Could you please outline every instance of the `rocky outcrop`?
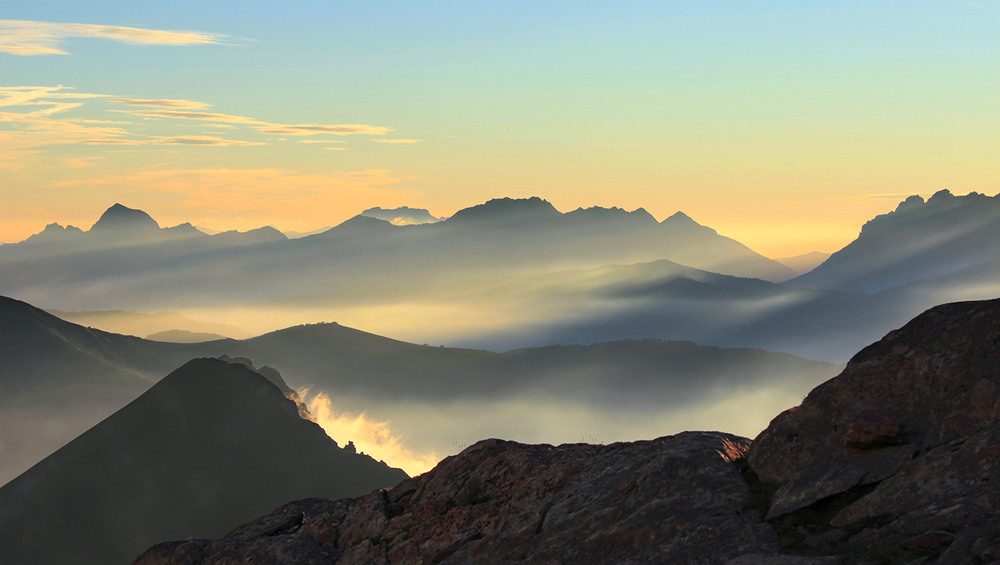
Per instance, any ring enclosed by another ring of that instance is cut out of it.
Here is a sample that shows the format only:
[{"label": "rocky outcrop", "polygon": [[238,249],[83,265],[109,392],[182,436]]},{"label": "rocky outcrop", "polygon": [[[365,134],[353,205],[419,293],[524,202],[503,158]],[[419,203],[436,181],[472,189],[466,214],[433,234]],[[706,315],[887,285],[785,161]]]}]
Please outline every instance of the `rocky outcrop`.
[{"label": "rocky outcrop", "polygon": [[766,516],[775,523],[804,530],[786,540],[793,547],[820,532],[828,537],[825,550],[891,554],[907,550],[935,555],[950,550],[967,555],[980,536],[997,559],[996,538],[978,530],[983,526],[996,537],[1000,529],[1000,300],[949,304],[932,309],[857,354],[841,375],[814,389],[798,407],[780,414],[756,440],[746,459],[761,482],[775,489]]},{"label": "rocky outcrop", "polygon": [[170,542],[153,547],[135,562],[147,565],[166,563],[467,563],[471,562],[602,563],[650,562],[715,564],[743,554],[775,552],[777,538],[769,526],[759,522],[756,512],[745,512],[751,494],[733,461],[742,457],[750,441],[724,433],[686,433],[654,440],[610,445],[526,445],[498,440],[484,440],[441,462],[434,470],[392,488],[347,501],[305,500],[287,504],[269,515],[237,528],[223,539]]},{"label": "rocky outcrop", "polygon": [[442,462],[431,472],[359,498],[335,501],[311,499],[289,503],[217,540],[188,540],[155,545],[137,559],[137,564],[270,562],[274,563],[727,563],[731,565],[805,565],[826,563],[951,564],[1000,563],[1000,300],[946,305],[932,309],[855,356],[842,374],[814,390],[799,407],[782,413],[754,442],[721,433],[691,432],[649,441],[601,446],[578,444],[555,447],[486,440]]}]

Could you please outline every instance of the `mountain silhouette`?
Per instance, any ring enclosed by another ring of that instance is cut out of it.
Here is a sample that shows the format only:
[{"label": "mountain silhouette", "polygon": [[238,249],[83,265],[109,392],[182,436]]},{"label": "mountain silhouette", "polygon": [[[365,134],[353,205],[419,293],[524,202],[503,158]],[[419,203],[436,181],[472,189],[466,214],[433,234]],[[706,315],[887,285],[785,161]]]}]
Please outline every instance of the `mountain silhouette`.
[{"label": "mountain silhouette", "polygon": [[[718,393],[782,385],[797,391],[833,374],[838,366],[788,355],[749,349],[724,349],[693,344],[647,340],[515,350],[506,353],[411,344],[331,323],[295,326],[246,340],[226,339],[200,343],[165,343],[107,333],[66,322],[19,301],[0,298],[0,391],[1,485],[134,399],[174,368],[195,357],[223,357],[251,360],[265,373],[275,366],[291,389],[311,388],[313,394],[324,391],[344,410],[358,412],[401,404],[429,409],[458,426],[466,417],[447,408],[464,401],[484,408],[531,397],[541,403],[573,403],[594,412],[615,413],[626,408],[632,413],[667,412],[710,400]],[[420,412],[393,414],[393,420],[409,426],[409,437],[436,443],[434,449],[443,452],[455,430],[444,434],[422,427]],[[505,421],[480,419],[491,435],[514,432]]]},{"label": "mountain silhouette", "polygon": [[144,211],[126,207],[118,202],[105,211],[96,223],[91,227],[90,232],[98,233],[103,232],[145,231],[160,230],[160,225]]},{"label": "mountain silhouette", "polygon": [[176,370],[129,404],[0,489],[0,552],[10,564],[86,563],[103,564],[126,563],[147,545],[165,538],[224,534],[231,525],[267,511],[291,498],[356,496],[397,483],[407,475],[366,456],[342,449],[316,424],[301,418],[295,405],[268,379],[243,365],[214,359],[195,359]]},{"label": "mountain silhouette", "polygon": [[460,210],[446,221],[449,225],[463,224],[483,227],[514,226],[518,225],[545,222],[561,216],[559,212],[548,202],[538,197],[532,197],[525,199],[505,198],[491,199],[485,203]]},{"label": "mountain silhouette", "polygon": [[[148,220],[134,220],[147,227],[149,237],[130,232],[127,237],[95,238],[88,232],[75,237],[67,233],[65,243],[45,247],[32,240],[0,247],[0,293],[63,310],[154,310],[205,307],[298,304],[334,305],[436,299],[480,291],[502,277],[544,274],[565,269],[666,260],[709,271],[776,281],[793,277],[792,270],[679,213],[659,223],[643,209],[628,212],[619,208],[586,208],[563,214],[542,198],[500,198],[456,212],[451,218],[440,222],[400,226],[361,214],[320,234],[292,240],[270,228],[240,234],[229,232],[208,236],[187,224],[156,230]],[[108,218],[141,217],[117,205],[107,212]],[[456,293],[455,280],[464,281]]]},{"label": "mountain silhouette", "polygon": [[858,238],[810,272],[789,281],[790,285],[876,293],[905,284],[941,277],[988,262],[1000,260],[1000,246],[995,245],[1000,237],[1000,198],[974,192],[958,197],[947,190],[940,190],[925,202],[920,196],[912,196],[900,203],[894,211],[874,218],[864,225]]}]

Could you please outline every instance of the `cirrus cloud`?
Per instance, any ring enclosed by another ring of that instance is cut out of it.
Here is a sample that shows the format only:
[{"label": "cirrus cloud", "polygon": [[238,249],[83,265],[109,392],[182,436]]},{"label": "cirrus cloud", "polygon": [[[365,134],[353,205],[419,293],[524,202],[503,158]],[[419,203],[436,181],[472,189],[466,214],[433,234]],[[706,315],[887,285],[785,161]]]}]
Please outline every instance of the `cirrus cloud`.
[{"label": "cirrus cloud", "polygon": [[208,121],[214,123],[243,124],[252,126],[258,133],[266,135],[291,136],[335,135],[339,136],[354,135],[383,135],[392,130],[388,127],[363,124],[338,124],[334,125],[312,124],[282,124],[269,122],[249,117],[221,113],[162,109],[153,109],[149,110],[115,110],[118,112],[145,117]]},{"label": "cirrus cloud", "polygon": [[190,110],[200,110],[210,106],[206,103],[188,100],[176,99],[155,99],[133,98],[109,97],[104,99],[112,103],[135,106],[142,106],[172,108],[176,108]]},{"label": "cirrus cloud", "polygon": [[16,20],[0,20],[0,52],[24,56],[51,55],[55,54],[64,55],[69,53],[61,48],[67,38],[98,38],[136,45],[161,45],[180,46],[206,44],[220,44],[226,36],[219,34],[195,31],[180,31],[160,30],[120,26]]},{"label": "cirrus cloud", "polygon": [[408,139],[396,138],[394,139],[379,139],[371,140],[374,142],[392,144],[414,144],[423,141],[419,139]]}]

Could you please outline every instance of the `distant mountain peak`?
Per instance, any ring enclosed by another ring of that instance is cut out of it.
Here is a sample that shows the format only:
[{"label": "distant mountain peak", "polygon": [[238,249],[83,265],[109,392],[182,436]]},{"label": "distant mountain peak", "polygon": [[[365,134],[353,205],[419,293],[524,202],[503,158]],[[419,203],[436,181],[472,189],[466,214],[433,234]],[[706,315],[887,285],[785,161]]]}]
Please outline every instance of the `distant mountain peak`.
[{"label": "distant mountain peak", "polygon": [[160,229],[159,224],[145,212],[141,210],[129,208],[117,202],[105,211],[97,222],[91,227],[90,232],[103,232],[127,230],[132,231],[151,231]]},{"label": "distant mountain peak", "polygon": [[483,204],[478,205],[458,211],[447,221],[451,222],[496,222],[541,221],[560,217],[561,213],[552,206],[547,200],[535,196],[529,198],[513,199],[508,197],[492,199]]},{"label": "distant mountain peak", "polygon": [[949,189],[943,189],[934,193],[928,201],[929,202],[940,200],[945,200],[955,198],[955,194],[954,196]]},{"label": "distant mountain peak", "polygon": [[708,230],[712,233],[717,233],[714,229],[701,225],[686,214],[680,211],[679,211],[664,219],[660,224],[661,226],[688,229],[693,229]]},{"label": "distant mountain peak", "polygon": [[393,226],[389,221],[369,216],[359,214],[318,235],[334,234],[369,233],[370,230],[378,230],[391,229]]},{"label": "distant mountain peak", "polygon": [[628,211],[617,206],[609,208],[597,206],[593,206],[588,208],[581,207],[565,214],[564,217],[569,220],[574,220],[588,222],[597,222],[611,220],[623,220],[631,223],[633,222],[641,224],[654,224],[658,223],[654,217],[643,208],[639,208],[633,211]]},{"label": "distant mountain peak", "polygon": [[429,211],[425,209],[412,208],[404,206],[392,209],[384,209],[380,207],[375,207],[364,210],[360,215],[362,216],[375,218],[389,222],[395,225],[413,225],[438,222],[442,219],[432,216]]},{"label": "distant mountain peak", "polygon": [[677,211],[677,212],[665,219],[664,223],[668,222],[680,224],[684,223],[700,225],[689,216],[681,211]]},{"label": "distant mountain peak", "polygon": [[911,195],[901,202],[899,204],[895,210],[895,212],[903,212],[910,209],[914,209],[922,206],[925,202],[921,196],[917,195]]}]

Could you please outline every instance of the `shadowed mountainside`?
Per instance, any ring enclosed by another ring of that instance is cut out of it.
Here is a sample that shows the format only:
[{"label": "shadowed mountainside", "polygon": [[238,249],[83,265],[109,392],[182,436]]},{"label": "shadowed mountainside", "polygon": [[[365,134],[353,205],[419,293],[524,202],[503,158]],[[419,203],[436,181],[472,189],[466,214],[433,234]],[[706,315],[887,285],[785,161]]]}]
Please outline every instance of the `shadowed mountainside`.
[{"label": "shadowed mountainside", "polygon": [[440,463],[434,470],[364,497],[334,501],[311,499],[292,502],[217,539],[158,543],[137,558],[135,565],[218,564],[244,559],[260,562],[300,559],[315,563],[515,563],[565,563],[648,562],[744,565],[811,565],[845,563],[925,564],[990,563],[1000,554],[1000,300],[942,305],[927,312],[856,355],[841,374],[814,390],[797,408],[781,413],[755,441],[713,432],[688,432],[651,441],[607,445],[526,445],[487,439]]},{"label": "shadowed mountainside", "polygon": [[5,563],[85,563],[102,564],[125,563],[144,547],[163,537],[222,535],[234,523],[251,518],[290,498],[356,496],[407,478],[403,472],[337,446],[317,424],[300,418],[297,407],[268,379],[242,365],[214,359],[196,359],[179,368],[129,404],[0,489],[0,555]]},{"label": "shadowed mountainside", "polygon": [[789,281],[790,285],[874,293],[908,283],[938,278],[982,264],[1000,262],[1000,246],[995,245],[1000,236],[1000,195],[992,197],[973,192],[963,196],[954,196],[947,190],[941,190],[925,202],[920,196],[912,196],[900,203],[894,211],[874,218],[864,225],[858,238],[810,272]]},{"label": "shadowed mountainside", "polygon": [[[652,340],[521,350],[506,353],[415,345],[332,324],[296,326],[248,340],[223,340],[192,344],[164,343],[108,333],[71,324],[19,301],[0,297],[0,358],[5,369],[0,375],[0,443],[4,444],[0,478],[8,480],[135,398],[169,371],[194,357],[228,355],[279,368],[293,388],[308,387],[338,400],[338,409],[371,414],[397,421],[415,437],[436,438],[435,451],[446,450],[465,416],[452,408],[458,400],[486,411],[490,404],[529,398],[538,403],[558,400],[613,414],[627,405],[636,418],[654,413],[668,413],[721,393],[777,386],[799,394],[836,372],[838,366],[759,350],[726,349]],[[449,432],[422,429],[427,413],[397,413],[398,403],[419,406],[436,415]],[[511,423],[505,416],[488,433],[502,434]],[[530,410],[525,405],[510,410]]]}]

